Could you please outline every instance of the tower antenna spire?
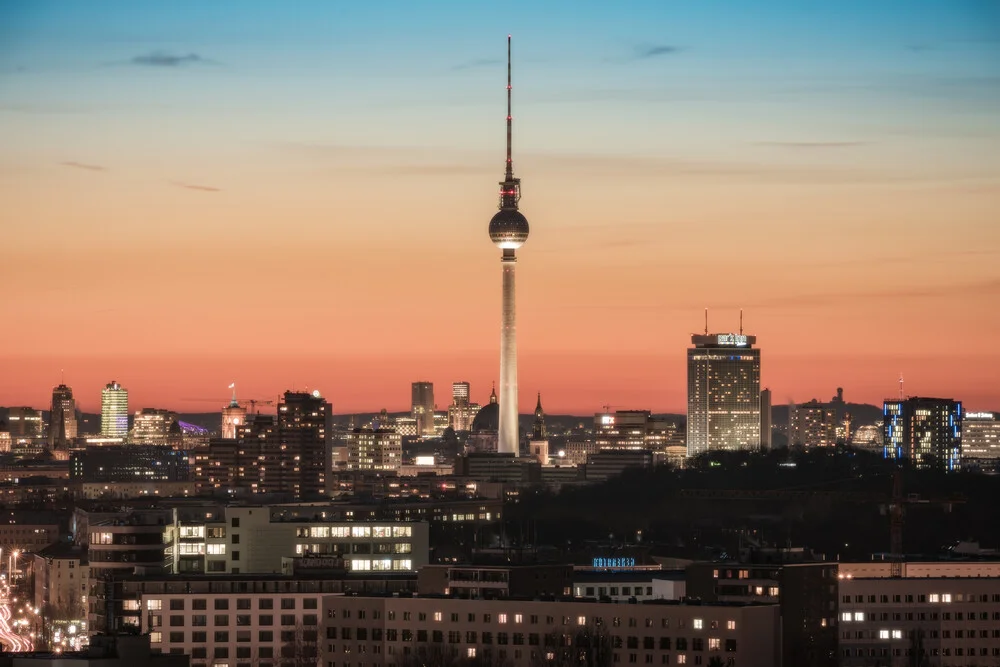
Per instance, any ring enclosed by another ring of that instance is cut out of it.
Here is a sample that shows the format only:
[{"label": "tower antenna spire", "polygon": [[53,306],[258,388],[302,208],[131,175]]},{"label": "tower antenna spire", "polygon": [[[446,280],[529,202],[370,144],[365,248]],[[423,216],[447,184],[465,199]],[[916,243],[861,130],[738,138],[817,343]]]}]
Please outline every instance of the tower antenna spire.
[{"label": "tower antenna spire", "polygon": [[508,41],[507,84],[507,105],[506,128],[506,153],[505,180],[509,182],[513,180],[512,153],[512,80],[511,49],[511,35],[508,33]]},{"label": "tower antenna spire", "polygon": [[705,308],[704,314],[705,324],[704,334],[708,336],[708,308]]},{"label": "tower antenna spire", "polygon": [[740,309],[740,321],[739,334],[742,335],[743,333],[743,309]]}]

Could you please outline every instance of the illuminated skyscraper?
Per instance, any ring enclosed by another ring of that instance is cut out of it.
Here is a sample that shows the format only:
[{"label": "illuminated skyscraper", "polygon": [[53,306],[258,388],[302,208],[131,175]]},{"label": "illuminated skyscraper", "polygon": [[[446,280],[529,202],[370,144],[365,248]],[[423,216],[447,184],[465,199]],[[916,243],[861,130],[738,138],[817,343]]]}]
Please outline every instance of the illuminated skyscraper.
[{"label": "illuminated skyscraper", "polygon": [[515,287],[516,250],[524,244],[529,234],[529,224],[525,217],[518,209],[520,194],[520,179],[514,178],[512,162],[511,57],[511,38],[508,34],[508,62],[505,178],[501,183],[499,211],[490,221],[489,234],[493,243],[502,250],[502,299],[501,354],[498,441],[498,452],[517,455],[519,451],[517,366]]},{"label": "illuminated skyscraper", "polygon": [[687,453],[690,457],[713,449],[757,449],[761,444],[761,427],[760,350],[753,348],[757,337],[740,334],[709,334],[692,336],[693,347],[688,349]]},{"label": "illuminated skyscraper", "polygon": [[885,457],[893,459],[909,459],[914,466],[921,468],[939,468],[950,471],[959,469],[961,462],[962,438],[962,410],[960,402],[949,399],[911,397],[905,399],[885,400],[884,407],[883,440]]},{"label": "illuminated skyscraper", "polygon": [[75,401],[73,397],[72,389],[63,383],[53,389],[48,436],[48,443],[50,448],[59,449],[66,449],[67,442],[77,438],[77,422]]},{"label": "illuminated skyscraper", "polygon": [[411,415],[417,422],[417,429],[418,435],[434,435],[434,411],[435,407],[433,387],[432,382],[413,382],[411,390]]},{"label": "illuminated skyscraper", "polygon": [[128,391],[115,381],[111,381],[102,391],[102,402],[101,435],[105,437],[124,438],[128,436]]},{"label": "illuminated skyscraper", "polygon": [[473,421],[480,408],[478,404],[470,403],[469,399],[470,393],[470,384],[467,382],[455,382],[453,385],[453,401],[448,410],[448,425],[456,431],[469,431]]},{"label": "illuminated skyscraper", "polygon": [[789,406],[789,445],[808,448],[819,447],[831,447],[837,445],[837,429],[838,423],[836,406],[813,401],[798,405],[793,404]]},{"label": "illuminated skyscraper", "polygon": [[1000,460],[1000,419],[997,418],[997,414],[992,412],[965,412],[962,419],[962,438],[961,442],[963,462],[974,461],[991,463],[995,466]]},{"label": "illuminated skyscraper", "polygon": [[175,440],[179,440],[180,429],[176,414],[168,410],[151,408],[144,408],[134,414],[132,432],[130,438],[130,444],[141,445],[162,446],[173,444],[171,434],[177,434]]},{"label": "illuminated skyscraper", "polygon": [[393,428],[380,428],[376,424],[375,428],[354,429],[347,437],[347,470],[398,471],[402,464],[402,442],[401,437]]}]

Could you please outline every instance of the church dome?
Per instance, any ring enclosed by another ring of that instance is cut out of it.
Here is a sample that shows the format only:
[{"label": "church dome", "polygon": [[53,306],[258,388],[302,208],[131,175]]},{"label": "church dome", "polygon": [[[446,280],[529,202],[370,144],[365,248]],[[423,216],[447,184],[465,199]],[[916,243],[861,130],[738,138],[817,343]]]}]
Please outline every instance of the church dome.
[{"label": "church dome", "polygon": [[471,432],[483,431],[498,431],[499,421],[499,404],[495,402],[491,402],[480,409],[477,413],[472,423]]}]

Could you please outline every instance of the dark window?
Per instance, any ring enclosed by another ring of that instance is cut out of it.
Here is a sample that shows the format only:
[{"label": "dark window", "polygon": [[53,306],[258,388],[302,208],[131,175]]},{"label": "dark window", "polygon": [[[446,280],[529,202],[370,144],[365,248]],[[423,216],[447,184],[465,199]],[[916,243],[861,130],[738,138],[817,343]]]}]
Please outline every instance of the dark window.
[{"label": "dark window", "polygon": [[258,598],[258,609],[273,609],[273,598]]},{"label": "dark window", "polygon": [[269,630],[262,630],[258,632],[259,641],[264,643],[273,642],[273,631]]},{"label": "dark window", "polygon": [[281,598],[281,609],[286,610],[293,610],[296,608],[295,603],[295,598]]},{"label": "dark window", "polygon": [[185,638],[185,632],[169,632],[169,639],[171,643],[183,643]]},{"label": "dark window", "polygon": [[226,615],[219,614],[214,616],[214,625],[218,627],[224,627],[229,625],[229,617],[230,616]]},{"label": "dark window", "polygon": [[203,643],[207,641],[207,633],[202,631],[196,631],[192,633],[192,643]]},{"label": "dark window", "polygon": [[192,600],[192,610],[207,610],[207,599],[200,599],[196,598]]},{"label": "dark window", "polygon": [[174,611],[175,610],[179,610],[183,611],[185,608],[185,599],[170,599],[170,610]]},{"label": "dark window", "polygon": [[231,524],[233,528],[238,528],[240,525],[240,521],[238,517],[234,517],[231,521]]},{"label": "dark window", "polygon": [[217,643],[227,643],[229,640],[229,631],[216,631],[214,634],[214,641]]},{"label": "dark window", "polygon": [[180,615],[170,615],[169,618],[169,625],[172,627],[185,627],[184,616]]},{"label": "dark window", "polygon": [[241,598],[237,600],[237,604],[236,608],[239,610],[248,610],[252,608],[252,602],[250,598]]},{"label": "dark window", "polygon": [[238,551],[232,551],[231,554],[231,560],[236,561],[240,560],[240,552]]},{"label": "dark window", "polygon": [[269,626],[273,625],[273,615],[260,615],[258,619],[258,624],[262,626]]},{"label": "dark window", "polygon": [[214,610],[229,610],[229,600],[226,598],[217,598],[214,602]]}]

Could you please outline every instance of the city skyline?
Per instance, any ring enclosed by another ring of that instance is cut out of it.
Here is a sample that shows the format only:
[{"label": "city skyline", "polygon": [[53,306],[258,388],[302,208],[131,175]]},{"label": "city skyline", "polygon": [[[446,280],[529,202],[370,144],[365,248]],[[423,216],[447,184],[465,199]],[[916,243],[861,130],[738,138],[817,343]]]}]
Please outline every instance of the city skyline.
[{"label": "city skyline", "polygon": [[[539,223],[520,273],[519,413],[529,414],[540,391],[550,413],[592,414],[606,404],[684,413],[686,344],[708,306],[713,330],[735,330],[738,308],[746,308],[747,330],[762,340],[762,386],[773,389],[775,403],[827,398],[842,385],[849,401],[876,404],[896,394],[901,372],[909,395],[953,397],[971,410],[1000,409],[1000,351],[964,347],[998,329],[1000,230],[992,222],[1000,203],[999,10],[993,3],[838,3],[834,10],[733,2],[724,20],[711,8],[638,4],[628,13],[586,4],[566,27],[566,7],[528,9],[499,26],[494,11],[457,7],[446,16],[401,5],[385,19],[369,8],[307,5],[302,17],[283,14],[277,5],[155,8],[108,2],[77,10],[41,2],[0,7],[0,192],[15,223],[6,227],[4,276],[19,289],[10,294],[0,362],[0,405],[47,405],[62,368],[81,408],[92,412],[109,377],[129,388],[132,405],[202,412],[222,408],[234,377],[246,397],[274,397],[287,388],[319,387],[338,413],[405,408],[409,383],[423,377],[441,386],[467,378],[480,404],[497,378],[495,251],[482,243],[482,223],[491,213],[502,133],[497,124],[503,61],[495,56],[509,31],[519,40],[517,171],[529,184],[532,220]],[[407,299],[415,275],[437,300]],[[261,34],[274,46],[265,53],[254,43]],[[283,313],[257,318],[266,303]],[[311,322],[289,334],[289,321]]]}]

